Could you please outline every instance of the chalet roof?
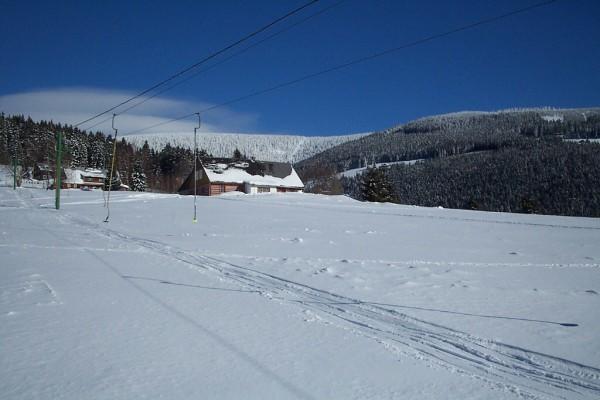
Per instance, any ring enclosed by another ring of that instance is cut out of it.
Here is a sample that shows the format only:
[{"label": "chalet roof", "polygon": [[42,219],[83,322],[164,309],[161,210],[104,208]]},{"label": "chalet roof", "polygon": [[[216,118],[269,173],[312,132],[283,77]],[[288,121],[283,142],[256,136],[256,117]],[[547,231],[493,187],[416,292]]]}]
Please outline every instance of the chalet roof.
[{"label": "chalet roof", "polygon": [[101,178],[106,179],[106,174],[104,171],[95,169],[84,169],[86,170],[68,168],[64,168],[64,170],[66,177],[65,183],[69,183],[78,184],[84,183],[83,178],[88,177],[97,178]]},{"label": "chalet roof", "polygon": [[83,171],[82,170],[81,175],[84,177],[91,177],[102,178],[106,178],[106,172],[101,170],[95,169],[87,169]]},{"label": "chalet roof", "polygon": [[35,166],[41,171],[50,171],[52,170],[51,166],[45,163],[39,163]]},{"label": "chalet roof", "polygon": [[287,163],[250,160],[236,160],[223,158],[203,159],[202,164],[209,180],[212,182],[233,183],[240,184],[247,182],[253,185],[263,186],[271,186],[295,188],[303,188],[304,185],[291,164]]}]

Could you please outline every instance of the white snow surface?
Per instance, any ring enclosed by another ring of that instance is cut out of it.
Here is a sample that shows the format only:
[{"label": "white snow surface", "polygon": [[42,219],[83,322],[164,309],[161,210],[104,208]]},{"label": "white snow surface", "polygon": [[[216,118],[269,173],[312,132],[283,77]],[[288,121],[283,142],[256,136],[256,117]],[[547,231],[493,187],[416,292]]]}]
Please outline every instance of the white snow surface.
[{"label": "white snow surface", "polygon": [[600,143],[600,139],[596,138],[586,139],[578,138],[580,139],[563,139],[563,141],[579,143],[584,143],[589,142],[596,143]]},{"label": "white snow surface", "polygon": [[[232,157],[236,148],[245,156],[267,161],[286,162],[294,163],[310,157],[337,145],[371,134],[373,132],[347,135],[319,137],[315,136],[254,134],[224,133],[198,133],[198,147],[205,150],[215,157]],[[133,135],[125,135],[125,140],[137,147],[142,147],[146,140],[150,147],[159,151],[168,143],[175,146],[193,149],[194,142],[193,133],[178,132],[180,133],[160,133]]]},{"label": "white snow surface", "polygon": [[1,187],[0,192],[0,393],[1,399],[134,399],[138,398],[213,399],[598,399],[600,390],[600,219],[506,214],[358,202],[348,198],[303,194],[233,195],[197,198],[198,223],[192,223],[193,197],[162,194],[112,192],[110,222],[102,223],[107,211],[101,191],[63,190],[62,209],[54,210],[53,191]]},{"label": "white snow surface", "polygon": [[439,123],[443,121],[452,120],[468,119],[479,116],[486,115],[514,114],[531,113],[537,113],[544,120],[548,122],[562,122],[568,114],[572,118],[578,117],[585,120],[587,113],[597,114],[600,110],[598,107],[588,108],[579,108],[575,109],[548,107],[537,107],[535,108],[513,108],[494,111],[464,111],[442,114],[420,118],[409,122],[413,124],[426,123]]},{"label": "white snow surface", "polygon": [[[338,174],[338,177],[344,177],[351,178],[366,171],[368,167],[362,167],[346,170]],[[413,165],[418,162],[425,159],[416,159],[414,160],[409,160],[393,162],[376,163],[375,166],[377,168],[400,164],[407,165]]]}]

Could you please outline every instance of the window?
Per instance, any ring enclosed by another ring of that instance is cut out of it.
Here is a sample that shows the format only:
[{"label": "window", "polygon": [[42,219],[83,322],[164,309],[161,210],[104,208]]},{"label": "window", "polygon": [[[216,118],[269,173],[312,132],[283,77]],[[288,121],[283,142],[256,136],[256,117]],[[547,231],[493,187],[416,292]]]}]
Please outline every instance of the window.
[{"label": "window", "polygon": [[270,188],[268,187],[258,187],[258,193],[266,193],[270,192]]}]

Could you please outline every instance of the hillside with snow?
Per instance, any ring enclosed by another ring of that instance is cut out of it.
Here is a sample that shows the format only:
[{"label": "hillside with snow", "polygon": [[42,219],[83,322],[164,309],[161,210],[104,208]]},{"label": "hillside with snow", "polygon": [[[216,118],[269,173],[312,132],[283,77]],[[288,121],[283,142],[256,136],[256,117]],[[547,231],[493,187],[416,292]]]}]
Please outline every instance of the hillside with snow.
[{"label": "hillside with snow", "polygon": [[[597,123],[600,116],[600,108],[596,107],[588,108],[563,108],[539,107],[537,108],[516,108],[493,111],[464,111],[424,117],[390,129],[393,130],[402,129],[406,133],[423,132],[434,132],[439,131],[449,134],[456,133],[460,131],[480,129],[490,129],[494,131],[518,130],[524,128],[533,123],[537,123],[541,125],[545,123],[569,123],[573,125],[589,122]],[[576,133],[572,126],[563,133]]]},{"label": "hillside with snow", "polygon": [[198,198],[198,223],[192,223],[194,198],[168,194],[112,192],[110,222],[102,223],[107,213],[101,191],[63,190],[62,210],[54,210],[53,191],[0,187],[0,399],[135,399],[139,398],[202,399],[599,399],[600,393],[600,219],[493,213],[358,202],[342,196],[299,194],[243,195]]},{"label": "hillside with snow", "polygon": [[[312,156],[337,145],[368,135],[369,133],[349,135],[319,137],[287,135],[240,134],[231,133],[198,133],[198,147],[217,157],[231,157],[236,148],[248,157],[254,157],[259,160],[263,160],[294,163]],[[139,148],[147,141],[150,147],[159,151],[168,143],[185,148],[193,149],[194,142],[193,133],[156,133],[152,134],[129,135],[124,137],[128,142]]]},{"label": "hillside with snow", "polygon": [[553,137],[568,139],[590,139],[600,136],[600,107],[575,109],[537,108],[511,109],[496,111],[465,111],[424,117],[340,144],[302,161],[299,165],[300,169],[309,169],[315,166],[328,165],[338,173],[346,170],[365,167],[374,163],[385,163],[424,158],[434,158],[504,147],[524,138]]},{"label": "hillside with snow", "polygon": [[[385,166],[385,178],[389,183],[391,195],[387,200],[407,204],[508,212],[526,212],[580,216],[600,216],[600,198],[595,194],[600,190],[599,149],[593,142],[600,137],[600,107],[573,109],[537,108],[504,110],[493,112],[463,112],[426,117],[339,145],[298,163],[295,168],[307,184],[307,190],[319,193],[344,193],[359,200],[372,199],[366,194],[360,173],[369,165]],[[422,160],[416,164],[410,160]],[[381,183],[371,185],[382,187]]]}]

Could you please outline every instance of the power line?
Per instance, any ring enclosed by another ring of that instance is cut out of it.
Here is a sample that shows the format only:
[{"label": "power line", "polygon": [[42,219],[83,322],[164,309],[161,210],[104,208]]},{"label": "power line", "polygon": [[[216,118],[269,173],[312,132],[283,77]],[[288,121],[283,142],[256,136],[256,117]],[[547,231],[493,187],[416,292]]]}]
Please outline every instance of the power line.
[{"label": "power line", "polygon": [[[307,16],[296,22],[284,28],[277,31],[229,56],[224,58],[219,61],[184,78],[163,89],[156,92],[150,96],[144,97],[144,99],[139,102],[134,104],[123,110],[119,111],[119,116],[129,111],[134,108],[139,106],[161,94],[178,86],[201,74],[206,72],[232,59],[265,42],[290,30],[304,23],[313,18],[325,13],[330,10],[338,6],[348,0],[340,0],[335,3]],[[109,121],[113,117],[109,117],[84,129],[89,130]]]},{"label": "power line", "polygon": [[174,74],[168,78],[162,81],[116,105],[108,109],[74,125],[76,127],[95,119],[118,108],[119,107],[126,104],[179,77],[221,54],[254,37],[280,22],[308,7],[318,2],[320,0],[312,0],[274,20],[260,28],[238,40],[215,52],[186,68]]},{"label": "power line", "polygon": [[[220,103],[199,111],[201,114],[254,97],[305,81],[310,79],[349,67],[361,63],[385,56],[390,54],[396,52],[455,34],[464,31],[488,24],[519,14],[538,8],[544,7],[561,0],[549,0],[538,3],[495,16],[484,19],[443,32],[435,34],[392,48],[368,55],[312,73],[260,90]],[[194,112],[127,133],[134,134],[185,119],[197,114],[197,112]]]}]

